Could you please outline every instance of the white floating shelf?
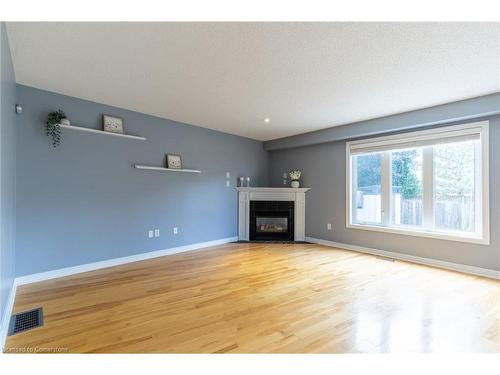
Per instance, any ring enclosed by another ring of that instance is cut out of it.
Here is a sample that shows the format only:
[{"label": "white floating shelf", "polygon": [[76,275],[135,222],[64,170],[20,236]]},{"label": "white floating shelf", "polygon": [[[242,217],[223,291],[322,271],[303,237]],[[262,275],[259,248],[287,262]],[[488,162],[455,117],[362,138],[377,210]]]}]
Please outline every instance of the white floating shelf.
[{"label": "white floating shelf", "polygon": [[85,127],[70,125],[58,125],[62,128],[65,129],[69,129],[82,131],[87,132],[113,136],[131,139],[140,140],[146,140],[146,138],[144,137],[122,134],[117,133],[107,132],[100,130]]},{"label": "white floating shelf", "polygon": [[135,164],[135,168],[137,169],[152,170],[162,171],[169,172],[175,172],[194,173],[201,173],[201,171],[200,170],[186,169],[176,169],[160,167],[153,166],[141,165]]}]

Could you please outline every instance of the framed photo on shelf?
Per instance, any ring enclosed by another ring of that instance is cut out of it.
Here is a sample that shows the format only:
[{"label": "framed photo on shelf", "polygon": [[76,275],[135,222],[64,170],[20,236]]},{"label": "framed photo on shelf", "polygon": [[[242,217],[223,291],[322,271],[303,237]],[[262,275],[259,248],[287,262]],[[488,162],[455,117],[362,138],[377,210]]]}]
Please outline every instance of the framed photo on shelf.
[{"label": "framed photo on shelf", "polygon": [[167,168],[172,169],[182,169],[182,164],[181,157],[180,155],[172,154],[167,154],[166,158],[167,160]]},{"label": "framed photo on shelf", "polygon": [[116,133],[121,134],[125,134],[124,130],[123,119],[119,117],[116,117],[107,115],[103,115],[103,130],[106,132]]}]

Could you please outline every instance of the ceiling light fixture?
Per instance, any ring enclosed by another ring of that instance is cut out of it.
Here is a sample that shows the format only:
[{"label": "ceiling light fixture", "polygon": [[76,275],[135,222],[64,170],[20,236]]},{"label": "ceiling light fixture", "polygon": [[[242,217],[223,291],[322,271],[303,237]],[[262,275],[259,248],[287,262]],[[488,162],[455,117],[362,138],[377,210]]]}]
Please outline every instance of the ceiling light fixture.
[{"label": "ceiling light fixture", "polygon": [[267,116],[264,120],[265,123],[269,123],[270,121],[270,120]]}]

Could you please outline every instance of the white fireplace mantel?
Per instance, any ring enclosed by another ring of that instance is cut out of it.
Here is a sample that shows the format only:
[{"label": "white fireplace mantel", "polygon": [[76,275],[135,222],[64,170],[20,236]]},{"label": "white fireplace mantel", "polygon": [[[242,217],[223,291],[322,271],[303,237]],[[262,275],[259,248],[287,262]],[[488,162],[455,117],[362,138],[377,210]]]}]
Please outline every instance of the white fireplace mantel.
[{"label": "white fireplace mantel", "polygon": [[294,241],[305,241],[305,193],[311,188],[286,188],[256,187],[237,187],[238,195],[238,239],[242,241],[248,241],[250,232],[249,228],[250,216],[250,201],[262,200],[269,201],[291,201],[295,202],[294,211]]}]

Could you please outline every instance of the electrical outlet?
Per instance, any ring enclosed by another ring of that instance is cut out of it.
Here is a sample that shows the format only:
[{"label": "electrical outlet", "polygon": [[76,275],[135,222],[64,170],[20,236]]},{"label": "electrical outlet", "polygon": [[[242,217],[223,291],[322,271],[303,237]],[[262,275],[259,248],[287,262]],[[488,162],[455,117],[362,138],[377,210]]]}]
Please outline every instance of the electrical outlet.
[{"label": "electrical outlet", "polygon": [[327,230],[332,230],[332,224],[331,223],[327,223]]},{"label": "electrical outlet", "polygon": [[283,185],[287,185],[287,181],[285,178],[283,181]]},{"label": "electrical outlet", "polygon": [[154,237],[154,233],[153,230],[149,230],[148,232],[148,236],[149,238],[153,238]]},{"label": "electrical outlet", "polygon": [[178,234],[178,229],[179,228],[175,227],[173,229],[173,234],[176,235]]},{"label": "electrical outlet", "polygon": [[229,179],[230,179],[230,172],[226,172],[226,178]]},{"label": "electrical outlet", "polygon": [[226,187],[230,187],[230,182],[228,179],[226,182]]},{"label": "electrical outlet", "polygon": [[160,230],[159,229],[155,229],[154,231],[154,235],[155,237],[159,237],[160,235]]}]

